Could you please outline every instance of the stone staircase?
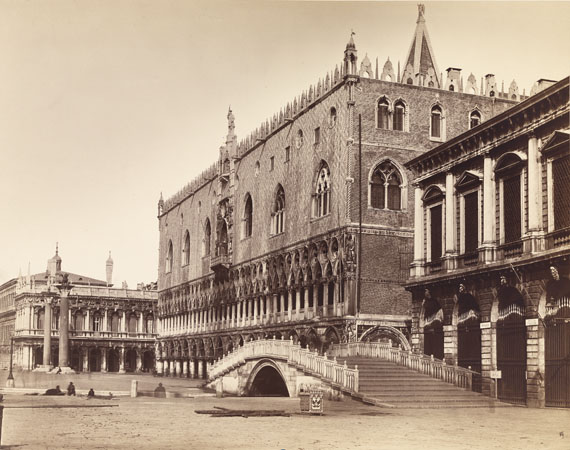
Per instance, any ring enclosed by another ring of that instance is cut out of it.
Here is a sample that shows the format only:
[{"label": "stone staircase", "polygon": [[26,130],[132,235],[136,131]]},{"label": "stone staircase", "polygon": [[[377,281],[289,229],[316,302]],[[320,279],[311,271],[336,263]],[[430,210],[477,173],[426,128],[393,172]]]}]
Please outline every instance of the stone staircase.
[{"label": "stone staircase", "polygon": [[380,406],[399,408],[471,408],[509,406],[481,394],[469,391],[412,370],[378,358],[354,357],[337,358],[337,362],[344,364],[345,360],[349,367],[358,366],[359,376],[359,390],[353,397],[360,398],[363,402]]}]

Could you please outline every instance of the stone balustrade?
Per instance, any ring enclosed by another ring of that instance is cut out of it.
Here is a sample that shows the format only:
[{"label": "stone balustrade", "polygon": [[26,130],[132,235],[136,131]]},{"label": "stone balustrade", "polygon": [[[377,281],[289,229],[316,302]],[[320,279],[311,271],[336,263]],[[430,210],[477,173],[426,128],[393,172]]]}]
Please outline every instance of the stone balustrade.
[{"label": "stone balustrade", "polygon": [[386,360],[398,365],[406,367],[415,371],[457,386],[463,388],[470,390],[472,389],[474,376],[481,376],[478,373],[455,365],[450,365],[443,361],[430,356],[400,349],[392,346],[388,343],[364,342],[356,342],[352,343],[336,344],[329,349],[329,353],[338,357],[357,357],[378,358]]},{"label": "stone balustrade", "polygon": [[211,364],[208,370],[209,381],[212,381],[231,370],[244,364],[246,359],[255,359],[265,357],[286,360],[288,364],[293,365],[302,370],[320,378],[324,381],[332,384],[333,386],[352,393],[358,392],[359,381],[358,374],[358,368],[349,368],[346,364],[342,365],[336,362],[336,358],[328,359],[326,354],[322,356],[305,348],[301,348],[300,344],[296,344],[291,340],[263,340],[259,339],[248,342]]}]

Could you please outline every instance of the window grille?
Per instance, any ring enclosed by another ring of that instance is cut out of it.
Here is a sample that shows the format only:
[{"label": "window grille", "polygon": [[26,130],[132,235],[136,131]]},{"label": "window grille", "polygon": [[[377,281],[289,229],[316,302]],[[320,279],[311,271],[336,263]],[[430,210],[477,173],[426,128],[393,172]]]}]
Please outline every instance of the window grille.
[{"label": "window grille", "polygon": [[476,191],[464,196],[464,223],[465,253],[470,253],[475,251],[478,246],[478,192]]},{"label": "window grille", "polygon": [[520,186],[520,174],[509,178],[505,178],[503,182],[503,207],[505,243],[515,242],[521,238],[521,209]]},{"label": "window grille", "polygon": [[558,230],[563,228],[570,227],[570,156],[567,156],[554,160],[552,164],[553,188],[554,220],[554,229]]},{"label": "window grille", "polygon": [[374,171],[371,178],[370,200],[370,204],[373,208],[397,210],[401,210],[401,201],[402,179],[400,173],[394,165],[387,161],[378,166]]},{"label": "window grille", "polygon": [[403,104],[404,103],[398,102],[395,105],[394,110],[394,114],[393,129],[399,131],[404,131],[405,108]]},{"label": "window grille", "polygon": [[431,261],[435,261],[440,259],[442,255],[442,205],[438,205],[430,208],[430,214],[431,220],[430,224],[431,252]]}]

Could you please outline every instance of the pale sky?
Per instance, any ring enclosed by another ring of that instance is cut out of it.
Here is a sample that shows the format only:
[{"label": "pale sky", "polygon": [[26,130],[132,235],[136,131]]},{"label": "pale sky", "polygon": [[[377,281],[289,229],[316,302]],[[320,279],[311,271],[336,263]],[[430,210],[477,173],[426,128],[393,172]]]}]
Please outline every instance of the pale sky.
[{"label": "pale sky", "polygon": [[[158,247],[157,202],[162,191],[167,199],[216,160],[227,130],[226,113],[230,104],[236,117],[236,130],[239,140],[340,63],[352,28],[360,61],[367,55],[382,67],[388,56],[395,65],[406,58],[416,24],[418,2],[320,2],[137,0],[52,0],[0,1],[0,192],[3,210],[0,219],[0,284],[26,271],[30,262],[32,273],[43,272],[58,240],[63,270],[102,279],[109,250],[113,253],[115,287],[125,279],[131,288],[157,279]],[[570,2],[425,2],[427,27],[440,71],[450,67],[462,68],[465,81],[472,71],[478,79],[491,72],[508,87],[513,78],[527,93],[538,78],[561,79],[570,74]]]}]

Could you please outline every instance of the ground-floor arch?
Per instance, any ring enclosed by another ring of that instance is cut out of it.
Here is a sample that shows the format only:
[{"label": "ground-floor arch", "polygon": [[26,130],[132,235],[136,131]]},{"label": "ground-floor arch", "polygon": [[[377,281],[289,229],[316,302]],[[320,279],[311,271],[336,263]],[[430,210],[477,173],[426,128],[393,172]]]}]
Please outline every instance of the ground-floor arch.
[{"label": "ground-floor arch", "polygon": [[268,360],[264,360],[259,363],[252,371],[249,378],[246,391],[248,396],[265,396],[288,397],[291,395],[290,394],[283,376],[278,367],[272,362]]}]

